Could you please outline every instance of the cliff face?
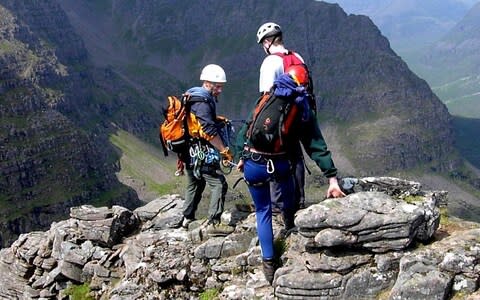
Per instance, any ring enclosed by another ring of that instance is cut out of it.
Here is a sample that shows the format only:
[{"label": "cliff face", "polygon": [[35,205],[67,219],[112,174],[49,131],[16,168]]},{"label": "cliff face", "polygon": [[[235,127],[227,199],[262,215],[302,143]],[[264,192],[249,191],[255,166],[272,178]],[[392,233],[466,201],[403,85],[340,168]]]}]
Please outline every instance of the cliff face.
[{"label": "cliff face", "polygon": [[[333,150],[347,157],[358,173],[368,174],[409,168],[432,163],[434,169],[448,170],[454,163],[451,159],[453,140],[449,114],[446,108],[432,92],[426,83],[411,72],[403,61],[390,48],[388,40],[382,36],[376,26],[365,16],[346,15],[339,6],[322,2],[305,0],[288,3],[277,1],[194,1],[175,3],[168,1],[102,1],[94,5],[83,5],[74,0],[60,1],[73,23],[85,39],[87,47],[99,60],[108,61],[116,70],[124,69],[124,57],[136,58],[138,68],[155,68],[155,77],[142,78],[141,86],[148,87],[156,82],[168,83],[177,80],[185,86],[196,85],[201,67],[205,64],[215,62],[223,66],[227,72],[228,82],[219,103],[219,109],[232,118],[246,117],[257,96],[258,69],[264,56],[263,50],[255,43],[255,33],[259,25],[270,20],[283,25],[286,46],[301,53],[312,70],[322,124],[332,124],[336,136],[326,139],[338,139],[340,145]],[[155,88],[158,95],[183,92],[162,85]],[[94,14],[100,21],[91,20],[96,25],[90,29],[86,21],[91,19]],[[107,38],[103,40],[93,38],[94,32]]]},{"label": "cliff face", "polygon": [[112,164],[106,162],[105,153],[91,137],[77,126],[86,122],[83,111],[88,98],[81,88],[84,74],[74,68],[73,61],[80,67],[85,62],[87,55],[79,37],[75,35],[60,7],[53,2],[46,1],[31,3],[20,1],[0,1],[0,162],[0,245],[8,245],[19,233],[49,227],[52,221],[64,218],[70,206],[94,202],[121,203],[131,207],[135,203],[133,194],[119,184],[115,176]]}]

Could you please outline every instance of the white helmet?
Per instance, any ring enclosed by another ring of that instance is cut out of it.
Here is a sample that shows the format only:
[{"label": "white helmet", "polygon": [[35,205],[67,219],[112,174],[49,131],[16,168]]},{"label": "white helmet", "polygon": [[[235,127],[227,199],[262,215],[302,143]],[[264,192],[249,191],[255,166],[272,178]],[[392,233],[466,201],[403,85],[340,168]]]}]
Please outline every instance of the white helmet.
[{"label": "white helmet", "polygon": [[263,39],[267,37],[274,36],[282,34],[281,27],[277,24],[272,22],[268,22],[260,26],[257,33],[257,43],[261,43]]},{"label": "white helmet", "polygon": [[224,72],[223,68],[218,65],[214,64],[209,64],[203,68],[200,76],[200,80],[204,81],[208,81],[218,83],[223,83],[227,82],[226,77],[225,70]]}]

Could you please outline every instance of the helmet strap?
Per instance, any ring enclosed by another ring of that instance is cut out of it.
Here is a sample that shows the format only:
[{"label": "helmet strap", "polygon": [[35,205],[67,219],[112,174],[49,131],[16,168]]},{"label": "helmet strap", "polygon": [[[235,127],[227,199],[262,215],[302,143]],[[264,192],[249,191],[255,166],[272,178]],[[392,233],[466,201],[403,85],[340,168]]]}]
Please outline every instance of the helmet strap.
[{"label": "helmet strap", "polygon": [[271,47],[279,36],[280,35],[275,35],[271,41],[268,47],[269,48],[264,47],[265,52],[269,55],[271,54],[270,51],[270,49]]}]

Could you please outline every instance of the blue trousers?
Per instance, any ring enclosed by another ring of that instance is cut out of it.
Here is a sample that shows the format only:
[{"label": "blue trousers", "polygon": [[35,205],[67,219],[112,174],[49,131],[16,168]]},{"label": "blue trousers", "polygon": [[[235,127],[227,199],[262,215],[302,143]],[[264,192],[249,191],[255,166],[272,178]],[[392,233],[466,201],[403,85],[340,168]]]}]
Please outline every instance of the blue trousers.
[{"label": "blue trousers", "polygon": [[274,258],[273,232],[272,223],[272,206],[270,188],[270,181],[277,181],[281,193],[280,197],[283,204],[283,211],[295,211],[296,206],[294,192],[294,180],[290,163],[287,159],[273,159],[274,172],[271,174],[267,172],[267,166],[265,162],[261,163],[250,159],[246,159],[244,165],[244,177],[246,181],[255,206],[256,219],[257,225],[257,233],[259,238],[263,259],[270,259]]}]

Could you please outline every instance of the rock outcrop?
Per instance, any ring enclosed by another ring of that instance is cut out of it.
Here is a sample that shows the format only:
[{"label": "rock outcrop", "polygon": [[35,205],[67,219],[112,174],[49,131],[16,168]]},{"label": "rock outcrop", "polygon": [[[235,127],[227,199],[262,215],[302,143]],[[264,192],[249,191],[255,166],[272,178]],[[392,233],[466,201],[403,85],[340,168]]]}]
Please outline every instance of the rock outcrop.
[{"label": "rock outcrop", "polygon": [[227,236],[219,237],[208,236],[201,221],[192,222],[188,230],[180,228],[182,199],[176,195],[161,197],[133,211],[117,206],[111,208],[86,206],[71,208],[70,219],[52,224],[49,231],[24,234],[9,248],[0,250],[0,298],[47,299],[62,298],[72,284],[87,283],[94,298],[123,299],[197,299],[202,292],[216,290],[220,299],[358,299],[371,299],[382,295],[383,299],[446,299],[456,294],[477,300],[480,275],[479,223],[451,234],[440,223],[440,206],[446,205],[446,192],[422,191],[420,184],[393,178],[360,178],[353,194],[341,199],[328,199],[298,212],[295,221],[297,230],[284,235],[279,220],[274,218],[274,232],[278,243],[283,245],[280,268],[276,272],[273,287],[264,279],[261,269],[261,256],[255,229],[255,217],[253,213],[234,209],[222,215],[222,221],[235,226],[235,231]]}]

